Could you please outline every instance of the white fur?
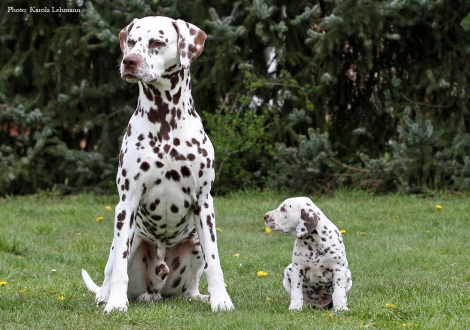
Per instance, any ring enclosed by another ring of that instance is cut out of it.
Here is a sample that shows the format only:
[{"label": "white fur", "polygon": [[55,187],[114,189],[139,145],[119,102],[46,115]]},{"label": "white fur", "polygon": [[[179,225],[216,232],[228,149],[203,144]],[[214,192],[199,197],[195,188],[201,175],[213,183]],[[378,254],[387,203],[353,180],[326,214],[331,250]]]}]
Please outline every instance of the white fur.
[{"label": "white fur", "polygon": [[307,303],[319,308],[324,308],[332,304],[335,311],[348,310],[346,292],[350,290],[352,283],[351,273],[349,269],[342,237],[338,229],[309,198],[303,197],[286,199],[277,209],[266,213],[264,217],[266,226],[273,230],[288,233],[296,238],[293,251],[292,262],[285,270],[283,284],[291,299],[289,310],[299,310]]}]

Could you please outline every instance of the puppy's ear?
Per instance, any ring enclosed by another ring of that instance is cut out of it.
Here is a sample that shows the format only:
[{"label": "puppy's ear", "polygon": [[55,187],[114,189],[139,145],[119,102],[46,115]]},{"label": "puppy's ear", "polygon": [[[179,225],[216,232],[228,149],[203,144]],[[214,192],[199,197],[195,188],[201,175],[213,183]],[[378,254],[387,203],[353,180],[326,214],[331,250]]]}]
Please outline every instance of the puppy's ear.
[{"label": "puppy's ear", "polygon": [[119,34],[120,44],[121,51],[124,53],[124,51],[126,44],[127,37],[132,28],[133,28],[134,24],[137,20],[137,18],[134,18],[132,22],[121,30]]},{"label": "puppy's ear", "polygon": [[181,65],[185,69],[189,68],[192,61],[202,53],[204,47],[204,43],[207,36],[203,31],[196,26],[190,23],[188,23],[179,19],[173,22],[173,24],[178,34],[178,51]]},{"label": "puppy's ear", "polygon": [[319,219],[318,214],[314,213],[312,209],[301,209],[301,216],[300,218],[299,223],[296,229],[296,235],[299,239],[303,237],[312,231],[317,226]]}]

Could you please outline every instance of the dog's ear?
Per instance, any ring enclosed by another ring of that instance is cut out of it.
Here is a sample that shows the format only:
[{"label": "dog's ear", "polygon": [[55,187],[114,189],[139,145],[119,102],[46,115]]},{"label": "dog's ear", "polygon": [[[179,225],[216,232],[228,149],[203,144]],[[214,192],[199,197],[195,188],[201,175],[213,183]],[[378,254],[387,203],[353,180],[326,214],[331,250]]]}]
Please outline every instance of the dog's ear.
[{"label": "dog's ear", "polygon": [[133,27],[135,22],[136,22],[137,18],[134,18],[132,22],[121,30],[119,34],[120,44],[121,51],[124,53],[125,45],[127,38],[127,37],[129,33]]},{"label": "dog's ear", "polygon": [[206,37],[207,37],[205,33],[195,25],[188,23],[179,19],[173,22],[173,24],[178,34],[178,51],[181,65],[185,69],[189,68],[190,65],[193,60],[200,55],[203,50]]},{"label": "dog's ear", "polygon": [[303,237],[309,233],[317,226],[319,219],[318,214],[314,213],[312,209],[301,209],[301,216],[298,224],[296,230],[296,235],[299,239]]}]

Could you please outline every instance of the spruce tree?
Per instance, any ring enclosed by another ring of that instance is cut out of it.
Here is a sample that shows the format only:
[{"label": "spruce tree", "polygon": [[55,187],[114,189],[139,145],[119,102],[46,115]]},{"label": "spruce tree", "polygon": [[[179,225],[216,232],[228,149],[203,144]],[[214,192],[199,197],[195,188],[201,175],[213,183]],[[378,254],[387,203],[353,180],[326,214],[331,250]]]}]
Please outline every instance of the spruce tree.
[{"label": "spruce tree", "polygon": [[[202,28],[208,36],[203,53],[191,66],[195,104],[216,147],[216,189],[222,193],[241,188],[264,188],[269,178],[270,185],[281,187],[270,180],[295,177],[293,189],[302,190],[302,167],[321,169],[307,172],[319,192],[318,182],[329,187],[340,178],[344,184],[358,184],[361,179],[383,181],[387,189],[409,185],[416,192],[426,182],[426,188],[450,187],[467,190],[470,173],[467,153],[469,127],[468,106],[468,87],[470,43],[470,2],[462,0],[396,1],[319,0],[315,1],[256,0],[221,1],[118,0],[46,0],[41,2],[41,8],[59,7],[80,9],[81,13],[8,13],[8,7],[27,8],[39,5],[33,0],[5,0],[0,3],[0,176],[0,195],[56,188],[68,192],[88,187],[104,189],[113,185],[119,145],[127,122],[136,104],[137,88],[119,78],[118,67],[121,56],[117,38],[119,31],[135,17],[163,15],[186,20]],[[418,120],[433,126],[433,133],[422,168],[410,167],[398,177],[396,173],[405,160],[415,164],[416,145],[408,125],[419,125]],[[313,159],[317,147],[328,151]]]}]

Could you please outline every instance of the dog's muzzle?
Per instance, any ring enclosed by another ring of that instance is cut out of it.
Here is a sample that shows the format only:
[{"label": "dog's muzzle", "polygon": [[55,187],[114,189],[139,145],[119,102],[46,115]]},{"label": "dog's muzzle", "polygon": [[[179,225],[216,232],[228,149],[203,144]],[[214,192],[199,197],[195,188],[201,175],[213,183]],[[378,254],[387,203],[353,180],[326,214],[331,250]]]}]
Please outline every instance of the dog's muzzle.
[{"label": "dog's muzzle", "polygon": [[264,218],[266,226],[270,228],[270,229],[274,229],[275,225],[274,223],[274,219],[270,217],[270,216],[267,212],[264,216]]},{"label": "dog's muzzle", "polygon": [[121,73],[121,77],[128,80],[135,81],[140,80],[138,76],[138,71],[139,73],[142,63],[142,58],[140,55],[134,54],[129,54],[124,57],[122,61],[122,65],[123,69]]}]

